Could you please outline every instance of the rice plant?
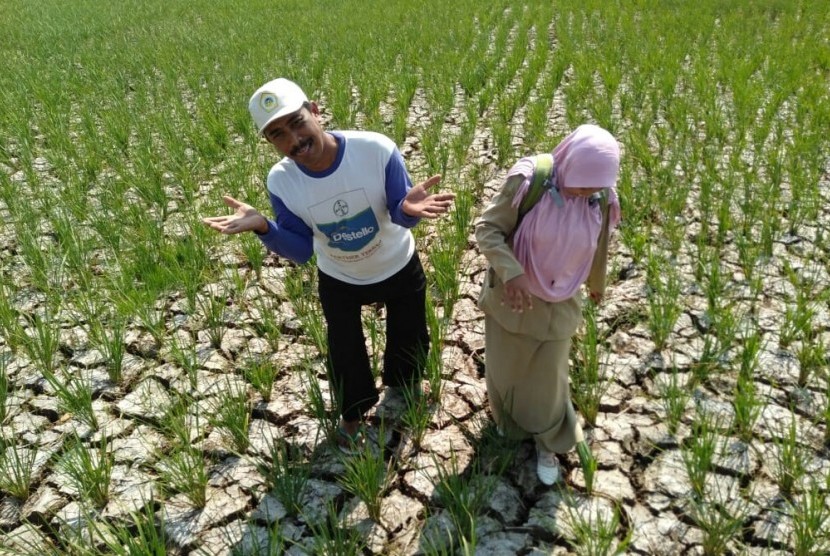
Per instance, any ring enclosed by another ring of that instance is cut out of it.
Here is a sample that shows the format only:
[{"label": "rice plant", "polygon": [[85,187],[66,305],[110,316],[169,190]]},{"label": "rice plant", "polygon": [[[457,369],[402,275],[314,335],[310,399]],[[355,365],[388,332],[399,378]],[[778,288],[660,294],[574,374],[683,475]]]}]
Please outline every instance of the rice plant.
[{"label": "rice plant", "polygon": [[807,449],[801,445],[794,414],[788,424],[780,423],[773,444],[772,457],[770,462],[772,475],[782,494],[786,498],[790,498],[801,480],[807,472]]},{"label": "rice plant", "polygon": [[571,394],[575,404],[589,425],[595,425],[602,397],[610,385],[604,374],[604,367],[600,359],[601,346],[597,318],[598,310],[596,305],[588,303],[584,313],[584,331],[574,342],[571,351],[575,353],[572,359],[573,363],[570,375],[571,379]]},{"label": "rice plant", "polygon": [[702,411],[699,407],[691,426],[692,431],[690,437],[687,441],[687,445],[682,448],[682,457],[688,478],[691,484],[693,493],[697,499],[702,499],[705,493],[706,478],[713,469],[713,463],[718,450],[717,423],[715,417]]},{"label": "rice plant", "polygon": [[114,459],[104,435],[97,446],[86,447],[76,436],[71,442],[57,465],[69,479],[81,496],[82,500],[90,502],[93,507],[99,508],[106,504],[109,498],[110,484]]},{"label": "rice plant", "polygon": [[617,538],[621,523],[619,507],[615,506],[610,512],[594,511],[589,507],[574,507],[575,503],[571,500],[565,503],[566,517],[565,523],[568,530],[565,540],[578,555],[595,556],[625,553],[631,540],[632,533],[630,531],[627,537],[621,540]]},{"label": "rice plant", "polygon": [[34,478],[34,469],[37,453],[36,449],[0,438],[0,490],[21,501],[28,499]]},{"label": "rice plant", "polygon": [[289,516],[296,517],[302,513],[308,493],[306,489],[312,472],[311,462],[306,460],[300,449],[281,438],[271,440],[268,459],[264,458],[257,462],[257,467],[265,479],[270,492],[280,501]]},{"label": "rice plant", "polygon": [[476,542],[476,525],[478,517],[482,515],[487,507],[495,485],[494,476],[486,475],[476,468],[465,470],[459,469],[455,455],[451,454],[448,462],[435,461],[437,474],[434,480],[436,500],[449,514],[455,527],[455,538],[457,542],[463,541],[474,546]]},{"label": "rice plant", "polygon": [[[392,464],[393,460],[385,461],[383,447],[366,446],[357,453],[347,457],[344,461],[345,470],[339,477],[339,482],[346,491],[358,497],[366,506],[370,519],[379,523],[384,493],[389,488],[393,475]],[[378,432],[379,438],[384,439],[384,431],[382,427]]]},{"label": "rice plant", "polygon": [[251,415],[252,405],[246,392],[233,387],[229,384],[226,390],[216,397],[211,404],[212,408],[208,420],[211,425],[220,429],[225,436],[231,441],[234,450],[243,455],[250,445],[249,430]]}]

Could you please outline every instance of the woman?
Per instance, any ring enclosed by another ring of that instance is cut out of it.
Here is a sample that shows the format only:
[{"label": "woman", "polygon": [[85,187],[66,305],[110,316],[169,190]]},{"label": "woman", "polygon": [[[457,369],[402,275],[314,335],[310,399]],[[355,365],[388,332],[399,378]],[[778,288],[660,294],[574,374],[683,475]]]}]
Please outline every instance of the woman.
[{"label": "woman", "polygon": [[520,217],[519,208],[531,185],[536,163],[536,157],[521,158],[509,171],[503,187],[485,210],[476,226],[476,236],[480,249],[491,265],[478,303],[486,315],[486,381],[491,410],[498,429],[514,436],[533,435],[537,450],[537,473],[542,484],[551,485],[559,480],[560,470],[557,454],[566,452],[584,438],[570,399],[568,376],[568,359],[572,337],[582,320],[581,284],[587,281],[590,297],[598,303],[604,294],[609,229],[620,221],[619,203],[615,190],[620,154],[619,145],[610,133],[596,125],[581,125],[553,150],[553,168],[547,191],[524,216]]}]

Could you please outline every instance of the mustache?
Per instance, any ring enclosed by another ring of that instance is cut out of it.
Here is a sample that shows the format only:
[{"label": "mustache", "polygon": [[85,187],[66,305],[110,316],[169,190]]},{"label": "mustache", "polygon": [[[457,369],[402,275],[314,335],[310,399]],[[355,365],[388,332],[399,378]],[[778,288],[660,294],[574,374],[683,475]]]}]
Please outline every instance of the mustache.
[{"label": "mustache", "polygon": [[291,152],[291,156],[296,156],[299,152],[299,151],[303,149],[307,146],[311,146],[312,141],[311,137],[302,141],[296,146],[293,148]]}]

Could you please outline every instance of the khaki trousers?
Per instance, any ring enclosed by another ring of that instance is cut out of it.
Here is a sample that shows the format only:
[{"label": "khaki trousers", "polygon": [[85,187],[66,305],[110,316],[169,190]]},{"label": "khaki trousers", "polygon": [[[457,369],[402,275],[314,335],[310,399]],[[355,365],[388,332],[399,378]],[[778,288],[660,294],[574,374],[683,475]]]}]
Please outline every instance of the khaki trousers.
[{"label": "khaki trousers", "polygon": [[533,309],[520,314],[510,313],[500,304],[502,288],[497,279],[492,289],[486,285],[479,303],[485,313],[485,377],[491,411],[496,424],[511,437],[533,437],[538,447],[550,452],[564,453],[572,449],[577,442],[584,440],[584,435],[571,401],[569,381],[569,355],[572,335],[581,322],[581,299],[578,295],[571,299],[558,303],[547,303],[538,298],[534,299]]}]

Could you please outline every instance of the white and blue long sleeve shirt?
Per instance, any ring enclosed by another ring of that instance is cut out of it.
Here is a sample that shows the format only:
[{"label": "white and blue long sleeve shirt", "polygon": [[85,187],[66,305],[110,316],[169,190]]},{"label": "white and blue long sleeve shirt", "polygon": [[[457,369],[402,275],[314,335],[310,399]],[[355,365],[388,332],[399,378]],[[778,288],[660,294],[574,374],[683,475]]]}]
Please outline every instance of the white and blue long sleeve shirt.
[{"label": "white and blue long sleeve shirt", "polygon": [[268,232],[259,236],[266,247],[278,254],[299,263],[307,262],[314,252],[317,256],[317,266],[326,274],[350,284],[369,284],[379,282],[393,275],[405,266],[414,252],[414,239],[409,229],[418,223],[419,218],[406,215],[402,210],[403,200],[412,185],[400,153],[392,140],[378,133],[358,131],[330,132],[338,144],[337,156],[331,167],[321,172],[313,172],[286,157],[272,167],[266,182],[276,219],[269,222]]}]

